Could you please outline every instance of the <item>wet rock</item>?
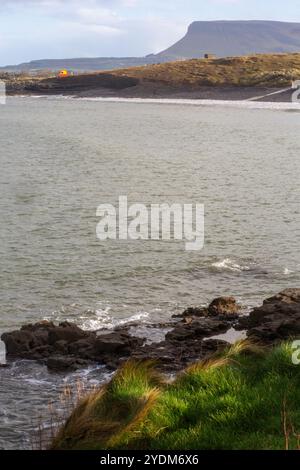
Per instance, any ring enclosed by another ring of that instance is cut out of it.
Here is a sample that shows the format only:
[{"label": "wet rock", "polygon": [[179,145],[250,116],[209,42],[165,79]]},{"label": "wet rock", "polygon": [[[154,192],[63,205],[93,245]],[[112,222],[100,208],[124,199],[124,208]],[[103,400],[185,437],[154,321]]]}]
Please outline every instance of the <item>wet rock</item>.
[{"label": "wet rock", "polygon": [[[166,339],[170,340],[181,341],[187,341],[191,339],[201,339],[206,338],[210,336],[225,332],[230,328],[230,324],[224,321],[220,321],[216,319],[208,318],[200,318],[202,319],[195,318],[197,319],[192,319],[188,322],[184,321],[177,324],[173,330],[166,335]],[[186,346],[188,349],[188,344]]]},{"label": "wet rock", "polygon": [[181,322],[177,323],[173,329],[167,333],[164,341],[158,343],[147,345],[137,349],[133,352],[132,357],[139,360],[152,360],[156,362],[160,370],[168,372],[183,370],[189,364],[207,357],[228,345],[227,342],[215,339],[206,339],[210,336],[216,335],[225,332],[231,327],[230,323],[213,318],[186,317]]},{"label": "wet rock", "polygon": [[42,320],[34,324],[28,324],[21,327],[21,331],[29,331],[34,332],[38,330],[48,330],[54,328],[55,328],[55,324],[52,322],[46,320]]},{"label": "wet rock", "polygon": [[286,339],[298,337],[300,334],[300,289],[287,289],[264,301],[262,306],[253,309],[250,314],[247,320],[240,320],[240,324],[242,323],[247,324],[248,330],[248,336],[254,338],[258,339],[263,342],[273,342]]},{"label": "wet rock", "polygon": [[277,302],[282,302],[286,304],[299,304],[300,302],[300,289],[298,288],[289,288],[282,291],[276,295],[270,298],[266,299],[263,303],[264,305],[269,304],[273,304]]},{"label": "wet rock", "polygon": [[62,352],[60,353],[67,354],[68,352],[68,342],[64,340],[58,340],[60,341],[56,341],[55,346],[57,351]]},{"label": "wet rock", "polygon": [[211,303],[208,308],[208,315],[211,316],[225,316],[230,315],[228,316],[236,315],[239,313],[240,309],[234,297],[220,297],[215,299],[211,302]]},{"label": "wet rock", "polygon": [[65,341],[68,343],[72,343],[77,341],[83,338],[90,336],[90,333],[86,332],[81,329],[76,325],[68,322],[59,323],[59,327],[50,328],[48,331],[48,338],[49,344],[53,345],[54,344],[59,341]]},{"label": "wet rock", "polygon": [[22,357],[23,354],[28,352],[36,348],[40,344],[41,336],[35,336],[29,331],[23,330],[25,331],[19,330],[21,331],[15,331],[11,333],[4,333],[1,338],[3,342],[4,342],[6,346],[6,350],[8,355],[13,355]]},{"label": "wet rock", "polygon": [[228,343],[224,341],[213,339],[204,341],[206,340],[189,340],[188,344],[181,341],[167,340],[161,343],[148,345],[137,350],[132,357],[137,360],[151,360],[155,362],[160,370],[164,372],[175,372],[183,370],[190,364],[208,357],[215,353],[220,351],[226,347]]},{"label": "wet rock", "polygon": [[208,315],[208,310],[207,308],[197,307],[189,307],[182,313],[181,314],[173,315],[173,318],[180,318],[199,317],[204,317]]},{"label": "wet rock", "polygon": [[70,356],[53,356],[48,359],[46,363],[49,370],[56,372],[75,371],[83,367],[87,367],[90,363],[90,361],[85,360]]},{"label": "wet rock", "polygon": [[58,371],[67,370],[75,370],[79,367],[83,367],[90,363],[99,362],[105,364],[118,364],[119,359],[128,358],[135,348],[140,347],[144,342],[144,338],[136,338],[132,336],[125,330],[119,329],[108,334],[104,334],[97,336],[96,332],[90,332],[84,331],[74,324],[67,322],[60,323],[58,326],[50,322],[40,322],[36,324],[26,325],[19,330],[3,334],[1,338],[5,344],[8,357],[36,360],[47,365],[49,369]]},{"label": "wet rock", "polygon": [[103,353],[125,354],[126,355],[130,354],[130,352],[138,346],[140,346],[144,343],[144,339],[131,336],[127,333],[118,331],[107,335],[103,335],[97,338],[94,344],[94,347],[96,356]]},{"label": "wet rock", "polygon": [[215,317],[229,317],[230,319],[237,318],[240,308],[236,301],[234,297],[220,297],[213,300],[208,307],[190,307],[185,310],[182,314],[178,315],[174,315],[173,318],[177,318],[202,317],[214,316]]},{"label": "wet rock", "polygon": [[[262,306],[252,310],[248,317],[238,315],[239,307],[233,297],[221,297],[216,299],[206,308],[189,308],[182,315],[180,321],[174,321],[155,326],[159,328],[167,324],[172,330],[167,333],[164,340],[157,343],[145,344],[145,338],[136,337],[132,335],[132,324],[119,327],[112,331],[86,332],[70,322],[64,322],[57,325],[45,321],[34,324],[26,325],[19,330],[3,334],[1,339],[5,342],[8,356],[36,360],[47,365],[50,370],[59,372],[75,370],[93,363],[101,363],[112,369],[116,369],[121,363],[129,358],[140,360],[154,360],[160,369],[169,372],[182,370],[189,364],[207,357],[225,347],[228,343],[210,337],[227,332],[233,325],[236,330],[246,329],[249,337],[267,344],[272,344],[280,340],[296,337],[300,337],[300,289],[287,289],[264,301]],[[140,327],[139,322],[133,326]]]},{"label": "wet rock", "polygon": [[[94,360],[95,356],[94,351],[94,347],[96,338],[93,334],[93,336],[84,338],[67,345],[67,353],[74,355],[81,358]],[[58,344],[57,342],[56,345]]]}]

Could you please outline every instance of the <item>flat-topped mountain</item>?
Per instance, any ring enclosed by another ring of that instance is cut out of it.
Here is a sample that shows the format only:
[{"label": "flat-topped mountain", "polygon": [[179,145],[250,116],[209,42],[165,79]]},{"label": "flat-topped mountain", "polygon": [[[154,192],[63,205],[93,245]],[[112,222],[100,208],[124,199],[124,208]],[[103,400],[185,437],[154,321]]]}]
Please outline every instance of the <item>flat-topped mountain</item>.
[{"label": "flat-topped mountain", "polygon": [[259,53],[287,53],[300,52],[300,23],[291,23],[271,21],[197,21],[190,25],[186,35],[176,43],[167,49],[157,54],[151,54],[145,57],[99,58],[45,59],[0,68],[0,71],[18,72],[22,71],[26,72],[46,70],[54,71],[64,68],[80,72],[86,72],[117,69],[135,66],[151,65],[156,63],[182,59],[201,58],[206,54],[213,54],[220,57],[251,55]]},{"label": "flat-topped mountain", "polygon": [[300,52],[300,23],[292,23],[272,21],[197,21],[190,25],[186,35],[176,43],[155,56],[162,58],[166,56],[176,59],[185,58],[197,58],[202,57],[206,53],[214,54],[220,57],[233,56],[239,56],[260,53],[281,53]]}]

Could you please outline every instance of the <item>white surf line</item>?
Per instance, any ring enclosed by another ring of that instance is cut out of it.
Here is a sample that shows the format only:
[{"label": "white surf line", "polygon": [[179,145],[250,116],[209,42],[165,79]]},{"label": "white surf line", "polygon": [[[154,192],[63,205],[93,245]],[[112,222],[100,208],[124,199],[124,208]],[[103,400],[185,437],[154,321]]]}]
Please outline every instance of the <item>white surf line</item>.
[{"label": "white surf line", "polygon": [[294,90],[292,89],[294,88],[290,87],[288,88],[274,92],[269,93],[265,95],[249,98],[244,101],[254,101],[265,98],[266,97],[274,95],[283,93],[290,90]]}]

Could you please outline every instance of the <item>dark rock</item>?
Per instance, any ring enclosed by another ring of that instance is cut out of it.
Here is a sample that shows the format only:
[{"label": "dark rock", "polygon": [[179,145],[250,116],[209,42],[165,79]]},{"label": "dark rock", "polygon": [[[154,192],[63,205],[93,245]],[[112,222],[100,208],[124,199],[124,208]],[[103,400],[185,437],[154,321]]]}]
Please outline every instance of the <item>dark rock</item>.
[{"label": "dark rock", "polygon": [[140,338],[136,338],[128,334],[117,331],[107,335],[103,335],[97,338],[94,344],[95,351],[96,355],[104,353],[108,353],[129,354],[131,350],[143,344],[145,340]]},{"label": "dark rock", "polygon": [[168,326],[173,326],[172,330],[167,333],[164,340],[159,343],[145,345],[145,339],[132,336],[130,332],[133,325],[126,325],[111,331],[88,332],[69,322],[63,322],[57,326],[51,322],[40,322],[36,324],[26,325],[19,330],[3,334],[1,339],[6,343],[7,356],[36,360],[47,365],[52,371],[72,371],[96,362],[103,364],[115,370],[125,360],[132,358],[140,360],[155,360],[162,371],[178,371],[184,369],[188,364],[207,357],[213,353],[225,347],[228,343],[210,337],[227,332],[233,325],[237,330],[246,329],[249,337],[267,344],[271,344],[284,339],[300,337],[300,289],[287,289],[265,301],[261,307],[253,309],[248,317],[244,316],[236,316],[239,309],[234,298],[230,297],[223,297],[216,299],[206,308],[189,308],[184,312],[180,321],[167,322]]},{"label": "dark rock", "polygon": [[67,354],[68,352],[68,342],[64,340],[60,340],[55,342],[55,349],[60,352],[64,354]]},{"label": "dark rock", "polygon": [[57,372],[72,371],[74,371],[80,368],[88,366],[90,362],[85,360],[70,356],[51,356],[47,361],[46,363],[49,370]]},{"label": "dark rock", "polygon": [[27,331],[15,331],[11,333],[4,333],[1,337],[2,341],[6,344],[6,350],[8,355],[12,355],[21,356],[24,352],[28,352],[36,347],[36,340],[34,336],[31,332]]},{"label": "dark rock", "polygon": [[236,302],[235,297],[221,297],[214,299],[208,307],[190,307],[185,310],[182,314],[178,315],[173,315],[173,318],[202,317],[212,316],[217,317],[230,317],[230,319],[237,318],[240,308]]},{"label": "dark rock", "polygon": [[279,301],[279,302],[283,302],[289,304],[294,303],[299,304],[300,302],[300,289],[296,288],[289,288],[272,297],[265,300],[264,300],[263,304],[273,304]]},{"label": "dark rock", "polygon": [[261,307],[254,308],[251,312],[247,321],[241,319],[239,323],[247,324],[248,328],[248,336],[259,339],[260,341],[271,342],[298,337],[300,334],[300,289],[287,289],[264,301]]},{"label": "dark rock", "polygon": [[173,330],[166,335],[166,340],[186,341],[190,339],[202,339],[219,333],[226,332],[230,327],[230,323],[211,318],[196,318],[187,323],[184,321],[177,324]]},{"label": "dark rock", "polygon": [[48,330],[54,328],[55,328],[55,324],[52,322],[45,320],[43,320],[34,324],[28,324],[21,327],[21,331],[29,331],[34,332],[38,330],[44,330],[42,329]]},{"label": "dark rock", "polygon": [[[67,351],[69,354],[84,358],[85,359],[91,359],[93,360],[95,356],[94,352],[94,348],[96,337],[92,336],[93,337],[89,337],[82,339],[79,340],[67,345]],[[57,342],[56,345],[58,344]]]},{"label": "dark rock", "polygon": [[173,315],[173,318],[178,318],[197,317],[204,317],[208,315],[208,310],[207,308],[197,307],[189,307],[182,313],[177,315]]},{"label": "dark rock", "polygon": [[59,327],[49,328],[48,339],[49,343],[53,345],[54,344],[59,341],[66,341],[67,343],[71,343],[77,341],[90,335],[90,333],[85,332],[76,325],[68,322],[59,323]]},{"label": "dark rock", "polygon": [[158,344],[147,345],[133,353],[132,357],[137,360],[151,360],[155,362],[160,370],[166,372],[171,372],[180,371],[186,368],[190,364],[208,357],[217,352],[225,348],[229,344],[224,341],[211,339],[206,341],[193,339],[187,343],[180,341],[169,341],[167,340]]},{"label": "dark rock", "polygon": [[144,339],[132,337],[127,331],[120,328],[118,330],[99,336],[94,332],[88,332],[84,331],[74,324],[67,322],[60,323],[58,326],[50,322],[38,322],[40,323],[26,325],[19,330],[3,334],[1,338],[6,345],[7,356],[33,360],[46,363],[49,369],[58,371],[67,370],[75,370],[79,367],[83,367],[90,363],[97,361],[102,363],[117,364],[121,358],[128,358],[133,350],[144,343]]}]

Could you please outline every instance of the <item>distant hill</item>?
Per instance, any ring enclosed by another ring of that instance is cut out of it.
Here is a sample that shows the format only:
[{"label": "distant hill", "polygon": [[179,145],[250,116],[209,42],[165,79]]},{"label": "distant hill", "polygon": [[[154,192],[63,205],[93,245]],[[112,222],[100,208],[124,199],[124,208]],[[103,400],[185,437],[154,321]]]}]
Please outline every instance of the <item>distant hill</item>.
[{"label": "distant hill", "polygon": [[103,70],[111,70],[125,67],[138,66],[153,64],[159,61],[165,62],[171,59],[166,56],[160,59],[153,55],[146,57],[134,57],[112,58],[80,58],[58,59],[44,59],[23,63],[16,65],[9,65],[4,67],[0,67],[0,71],[7,72],[29,72],[45,70],[46,71],[55,71],[66,68],[72,71],[81,72],[89,72]]},{"label": "distant hill", "polygon": [[219,57],[238,56],[261,53],[283,53],[300,52],[300,23],[293,23],[270,21],[198,21],[191,24],[188,29],[187,33],[183,38],[173,45],[160,53],[155,55],[156,58],[161,60],[165,57],[176,59],[187,58],[200,58],[206,53],[212,53]]}]

